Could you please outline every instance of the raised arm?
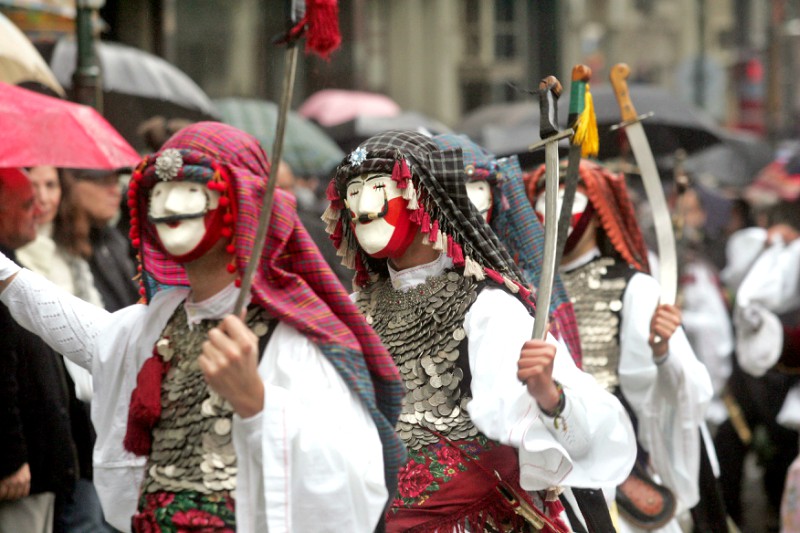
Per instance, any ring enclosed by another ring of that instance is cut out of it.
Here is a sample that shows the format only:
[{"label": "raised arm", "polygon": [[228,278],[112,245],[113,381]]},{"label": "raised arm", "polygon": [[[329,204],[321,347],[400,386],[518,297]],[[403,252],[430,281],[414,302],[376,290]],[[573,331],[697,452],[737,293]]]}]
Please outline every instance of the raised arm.
[{"label": "raised arm", "polygon": [[8,308],[14,320],[23,327],[39,336],[52,348],[85,368],[91,370],[92,352],[95,339],[109,321],[111,314],[99,307],[84,301],[68,293],[43,277],[19,266],[0,252],[0,299]]}]

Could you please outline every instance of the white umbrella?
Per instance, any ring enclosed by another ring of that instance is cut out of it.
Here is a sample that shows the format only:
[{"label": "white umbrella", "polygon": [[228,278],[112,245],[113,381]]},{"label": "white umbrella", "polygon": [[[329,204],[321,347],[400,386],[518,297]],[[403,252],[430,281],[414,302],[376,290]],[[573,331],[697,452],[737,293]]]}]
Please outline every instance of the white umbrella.
[{"label": "white umbrella", "polygon": [[64,90],[47,64],[35,47],[16,25],[0,13],[0,81],[12,84],[19,84],[25,82],[36,82],[42,84],[61,96],[65,96]]}]

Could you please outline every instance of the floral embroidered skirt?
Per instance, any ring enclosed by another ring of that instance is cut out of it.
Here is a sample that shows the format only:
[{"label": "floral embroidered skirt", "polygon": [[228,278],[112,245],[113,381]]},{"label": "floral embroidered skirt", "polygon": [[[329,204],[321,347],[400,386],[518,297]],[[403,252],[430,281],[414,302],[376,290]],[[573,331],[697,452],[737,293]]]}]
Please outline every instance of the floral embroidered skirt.
[{"label": "floral embroidered skirt", "polygon": [[209,495],[193,491],[174,492],[159,492],[143,494],[140,498],[138,511],[132,518],[132,530],[136,533],[235,533],[235,502],[228,491]]},{"label": "floral embroidered skirt", "polygon": [[503,500],[496,488],[497,482],[495,471],[507,482],[515,487],[520,493],[525,493],[519,486],[519,469],[516,449],[496,443],[480,435],[473,438],[455,441],[440,441],[417,450],[409,450],[409,459],[398,475],[398,491],[386,516],[386,533],[443,531],[462,530],[466,526],[472,531],[528,531],[527,527]]}]

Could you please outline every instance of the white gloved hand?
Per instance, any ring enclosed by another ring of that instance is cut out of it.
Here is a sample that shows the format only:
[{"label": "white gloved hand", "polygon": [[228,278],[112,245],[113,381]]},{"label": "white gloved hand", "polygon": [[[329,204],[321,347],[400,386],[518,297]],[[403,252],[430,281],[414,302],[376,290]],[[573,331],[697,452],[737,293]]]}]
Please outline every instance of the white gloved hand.
[{"label": "white gloved hand", "polygon": [[7,280],[9,278],[21,270],[21,267],[2,253],[0,251],[0,282]]}]

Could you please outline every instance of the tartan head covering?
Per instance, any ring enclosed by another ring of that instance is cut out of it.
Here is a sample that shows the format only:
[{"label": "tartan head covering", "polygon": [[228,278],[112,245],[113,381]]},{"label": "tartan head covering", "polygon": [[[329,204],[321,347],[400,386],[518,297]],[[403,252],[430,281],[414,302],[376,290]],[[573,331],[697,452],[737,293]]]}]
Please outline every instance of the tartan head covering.
[{"label": "tartan head covering", "polygon": [[[522,177],[523,173],[516,156],[497,159],[489,151],[470,140],[467,136],[448,133],[435,136],[434,140],[441,149],[461,149],[465,167],[465,176],[466,181],[485,180],[491,185],[493,199],[492,214],[490,225],[523,273],[526,279],[534,288],[538,288],[544,256],[544,230],[526,195]],[[573,358],[580,367],[581,349],[574,309],[557,271],[553,282],[551,314],[554,328],[552,332],[566,342]]]},{"label": "tartan head covering", "polygon": [[345,265],[356,270],[356,285],[365,286],[378,278],[386,277],[388,273],[385,259],[374,259],[361,250],[351,225],[349,211],[345,203],[347,183],[351,178],[367,173],[383,172],[392,176],[408,202],[407,209],[412,210],[411,221],[419,226],[419,231],[428,237],[423,241],[452,258],[455,266],[479,280],[487,278],[506,287],[528,305],[533,307],[529,289],[524,286],[522,274],[498,239],[469,200],[465,186],[463,157],[460,148],[441,150],[429,136],[413,131],[388,131],[374,136],[362,143],[342,161],[335,171],[328,189],[328,198],[331,204],[323,215],[328,231]]},{"label": "tartan head covering", "polygon": [[[276,190],[267,238],[252,285],[252,299],[272,316],[300,331],[318,346],[371,413],[383,441],[387,484],[390,489],[394,486],[397,469],[405,460],[405,450],[394,431],[404,392],[396,366],[376,334],[368,325],[322,257],[298,218],[291,196],[280,190]],[[189,285],[184,268],[161,250],[152,225],[139,221],[148,210],[149,192],[160,177],[157,165],[160,156],[169,150],[178,150],[183,165],[173,170],[174,179],[190,179],[207,183],[209,187],[221,191],[220,207],[227,208],[226,219],[230,229],[228,251],[232,256],[231,268],[242,276],[251,256],[270,167],[265,153],[255,138],[233,127],[214,122],[200,122],[180,130],[164,145],[159,153],[146,157],[137,168],[132,178],[129,202],[132,212],[131,238],[138,249],[143,283],[143,296],[148,299],[160,285]]]},{"label": "tartan head covering", "polygon": [[[586,159],[581,159],[579,170],[579,179],[586,189],[588,197],[612,246],[628,264],[643,272],[649,272],[647,248],[635,215],[635,210],[627,190],[624,174],[617,174],[596,162]],[[524,176],[528,198],[532,206],[535,202],[539,192],[538,186],[543,183],[545,169],[543,165]]]}]

